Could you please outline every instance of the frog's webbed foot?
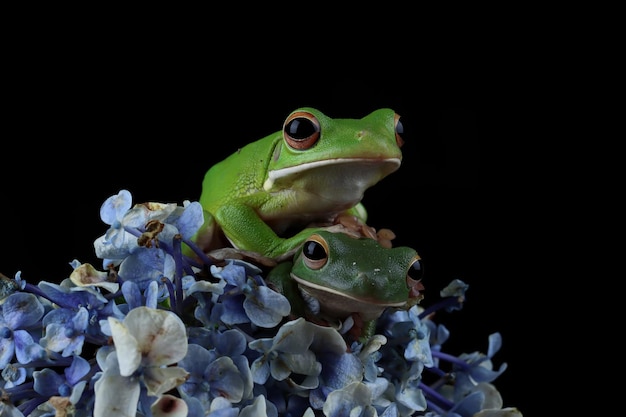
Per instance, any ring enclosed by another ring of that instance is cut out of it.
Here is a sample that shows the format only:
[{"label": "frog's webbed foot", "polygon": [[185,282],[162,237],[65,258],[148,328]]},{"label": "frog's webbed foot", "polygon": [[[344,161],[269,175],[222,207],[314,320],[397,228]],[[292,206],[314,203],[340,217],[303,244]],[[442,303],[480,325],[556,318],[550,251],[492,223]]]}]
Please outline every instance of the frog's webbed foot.
[{"label": "frog's webbed foot", "polygon": [[333,223],[310,223],[296,234],[288,238],[281,238],[275,248],[268,249],[267,253],[272,255],[276,262],[280,262],[291,259],[308,237],[312,234],[319,230],[324,230],[333,233],[342,233],[357,239],[362,238],[370,238],[376,240],[383,248],[392,248],[391,241],[397,236],[389,229],[376,229],[366,224],[356,216],[346,213],[336,216]]},{"label": "frog's webbed foot", "polygon": [[384,228],[377,230],[373,227],[366,224],[363,220],[356,216],[348,213],[343,213],[336,217],[335,224],[328,229],[338,226],[342,226],[341,232],[360,238],[370,238],[378,241],[381,246],[387,248],[392,248],[392,243],[391,242],[396,236],[394,232],[389,229]]}]

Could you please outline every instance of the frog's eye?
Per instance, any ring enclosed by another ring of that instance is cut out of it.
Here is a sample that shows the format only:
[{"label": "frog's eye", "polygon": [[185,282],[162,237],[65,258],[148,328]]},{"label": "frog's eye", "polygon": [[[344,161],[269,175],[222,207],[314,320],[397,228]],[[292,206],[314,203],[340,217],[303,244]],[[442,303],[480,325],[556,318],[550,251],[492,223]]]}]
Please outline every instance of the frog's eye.
[{"label": "frog's eye", "polygon": [[288,145],[292,148],[300,150],[305,150],[310,148],[316,143],[320,136],[320,124],[316,117],[311,113],[303,111],[299,111],[291,114],[286,120],[283,127],[283,135]]},{"label": "frog's eye", "polygon": [[327,242],[320,236],[315,233],[306,240],[303,246],[302,253],[305,265],[314,270],[317,270],[321,268],[327,263],[329,250]]},{"label": "frog's eye", "polygon": [[420,291],[425,290],[420,280],[423,278],[424,272],[423,264],[418,254],[412,260],[406,276],[406,282],[409,289],[409,298],[416,298],[420,296]]},{"label": "frog's eye", "polygon": [[395,114],[394,118],[394,122],[395,126],[394,125],[396,141],[398,147],[402,147],[404,143],[403,137],[404,131],[404,127],[401,119],[401,115]]}]

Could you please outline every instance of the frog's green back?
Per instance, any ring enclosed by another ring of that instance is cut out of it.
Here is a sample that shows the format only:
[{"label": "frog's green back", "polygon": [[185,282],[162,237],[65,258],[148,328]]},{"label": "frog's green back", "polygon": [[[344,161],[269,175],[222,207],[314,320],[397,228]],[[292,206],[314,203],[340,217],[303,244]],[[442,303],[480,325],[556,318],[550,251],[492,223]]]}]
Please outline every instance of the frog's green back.
[{"label": "frog's green back", "polygon": [[277,132],[259,140],[248,144],[221,161],[212,166],[205,175],[202,186],[202,193],[199,201],[204,209],[212,213],[220,206],[243,195],[252,194],[263,189],[264,175],[259,175],[267,171],[267,167],[277,144],[281,141],[281,133]]}]

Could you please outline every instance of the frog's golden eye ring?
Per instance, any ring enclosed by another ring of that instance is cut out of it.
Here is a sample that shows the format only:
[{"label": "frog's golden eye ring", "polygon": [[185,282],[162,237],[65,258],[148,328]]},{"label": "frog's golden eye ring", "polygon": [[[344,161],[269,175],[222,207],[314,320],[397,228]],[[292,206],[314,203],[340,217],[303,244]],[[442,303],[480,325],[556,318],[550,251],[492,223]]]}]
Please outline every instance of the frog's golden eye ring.
[{"label": "frog's golden eye ring", "polygon": [[415,255],[412,260],[407,273],[406,280],[407,285],[409,289],[409,298],[416,298],[420,297],[420,291],[424,291],[424,287],[421,281],[424,274],[424,269],[423,264],[419,255]]},{"label": "frog's golden eye ring", "polygon": [[302,251],[305,265],[314,270],[317,270],[323,267],[328,261],[329,248],[325,239],[315,233],[305,241]]},{"label": "frog's golden eye ring", "polygon": [[404,143],[403,137],[402,137],[404,133],[404,127],[400,115],[396,113],[394,117],[394,125],[396,141],[398,147],[402,147]]},{"label": "frog's golden eye ring", "polygon": [[313,114],[303,111],[298,111],[290,115],[286,120],[283,126],[283,134],[287,144],[293,149],[304,150],[311,148],[319,139],[321,130],[319,122]]}]

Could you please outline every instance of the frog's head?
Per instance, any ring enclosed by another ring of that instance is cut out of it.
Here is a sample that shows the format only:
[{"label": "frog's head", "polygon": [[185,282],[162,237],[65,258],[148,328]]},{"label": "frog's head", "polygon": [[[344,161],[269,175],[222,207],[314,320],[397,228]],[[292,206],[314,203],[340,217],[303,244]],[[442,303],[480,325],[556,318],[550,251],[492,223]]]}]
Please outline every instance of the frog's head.
[{"label": "frog's head", "polygon": [[331,119],[318,110],[311,108],[301,108],[292,112],[284,122],[282,132],[276,134],[274,150],[268,166],[264,187],[265,191],[274,191],[282,189],[296,190],[300,189],[317,194],[330,200],[345,199],[353,203],[360,200],[365,190],[400,167],[402,156],[401,152],[403,128],[400,116],[390,109],[379,109],[360,119]]},{"label": "frog's head", "polygon": [[355,238],[345,234],[320,231],[307,238],[294,260],[291,276],[297,283],[303,298],[316,300],[322,312],[337,318],[344,318],[354,313],[359,313],[364,320],[372,320],[378,318],[385,308],[391,307],[402,308],[417,302],[421,296],[419,290],[423,289],[420,281],[423,271],[421,260],[416,251],[408,247],[387,248],[380,246],[376,240],[369,238]]}]

